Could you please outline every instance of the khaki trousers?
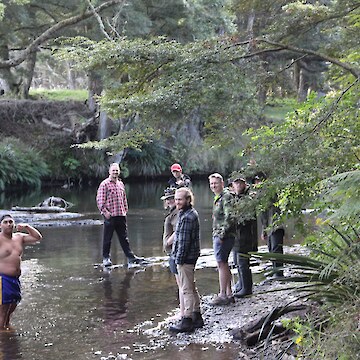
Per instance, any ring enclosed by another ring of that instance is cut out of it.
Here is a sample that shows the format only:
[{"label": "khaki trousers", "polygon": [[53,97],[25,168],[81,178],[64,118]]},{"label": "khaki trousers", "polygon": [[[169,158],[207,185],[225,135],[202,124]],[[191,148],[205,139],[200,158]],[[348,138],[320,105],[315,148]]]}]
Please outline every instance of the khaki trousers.
[{"label": "khaki trousers", "polygon": [[179,290],[182,292],[184,301],[184,317],[192,317],[192,312],[200,312],[200,299],[198,291],[195,284],[195,279],[194,275],[195,269],[195,265],[189,264],[184,264],[182,265],[177,265],[177,268],[179,280]]}]

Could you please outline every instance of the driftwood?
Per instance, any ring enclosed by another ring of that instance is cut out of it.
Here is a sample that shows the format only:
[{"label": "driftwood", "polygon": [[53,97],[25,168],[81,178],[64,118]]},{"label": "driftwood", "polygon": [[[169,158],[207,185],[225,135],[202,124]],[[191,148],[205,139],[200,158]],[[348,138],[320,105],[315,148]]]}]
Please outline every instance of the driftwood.
[{"label": "driftwood", "polygon": [[239,340],[245,344],[250,347],[255,345],[269,336],[276,335],[283,333],[284,335],[288,331],[283,326],[273,323],[285,314],[296,311],[304,310],[308,308],[306,305],[292,305],[294,306],[278,307],[274,308],[268,315],[264,316],[257,320],[252,321],[243,327],[232,330],[232,335],[235,340]]},{"label": "driftwood", "polygon": [[25,207],[15,206],[10,209],[13,211],[21,211],[39,213],[53,213],[64,212],[67,210],[66,209],[61,207],[55,206],[43,206]]}]

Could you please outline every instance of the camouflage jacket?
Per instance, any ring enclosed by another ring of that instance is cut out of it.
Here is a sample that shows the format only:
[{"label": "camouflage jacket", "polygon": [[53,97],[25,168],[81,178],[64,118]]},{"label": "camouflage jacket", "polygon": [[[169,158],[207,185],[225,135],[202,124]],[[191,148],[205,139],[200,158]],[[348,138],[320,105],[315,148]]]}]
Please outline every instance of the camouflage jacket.
[{"label": "camouflage jacket", "polygon": [[225,188],[219,195],[215,195],[213,205],[213,237],[218,236],[222,240],[227,237],[235,237],[236,227],[232,215],[234,199],[233,195]]}]

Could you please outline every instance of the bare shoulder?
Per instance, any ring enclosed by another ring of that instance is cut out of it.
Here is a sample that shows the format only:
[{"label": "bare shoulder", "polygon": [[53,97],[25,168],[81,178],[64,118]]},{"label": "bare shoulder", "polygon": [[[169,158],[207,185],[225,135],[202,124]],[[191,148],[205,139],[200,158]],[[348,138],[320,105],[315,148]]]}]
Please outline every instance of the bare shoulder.
[{"label": "bare shoulder", "polygon": [[15,241],[19,242],[23,242],[25,237],[27,234],[20,232],[16,232],[12,234],[12,240]]}]

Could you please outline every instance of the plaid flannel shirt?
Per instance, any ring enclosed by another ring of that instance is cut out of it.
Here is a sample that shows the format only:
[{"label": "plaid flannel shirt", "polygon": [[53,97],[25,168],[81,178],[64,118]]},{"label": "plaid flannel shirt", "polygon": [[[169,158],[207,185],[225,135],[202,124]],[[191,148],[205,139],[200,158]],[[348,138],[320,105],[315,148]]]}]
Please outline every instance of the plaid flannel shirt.
[{"label": "plaid flannel shirt", "polygon": [[175,237],[172,251],[172,255],[175,259],[175,263],[179,265],[188,264],[196,264],[197,259],[200,255],[200,232],[199,217],[197,212],[191,205],[188,209],[180,210],[178,217],[175,233]]},{"label": "plaid flannel shirt", "polygon": [[104,210],[106,209],[110,212],[111,216],[126,216],[128,211],[128,205],[126,196],[124,183],[120,179],[115,182],[109,177],[101,182],[98,189],[96,198],[97,204],[99,211],[103,214]]}]

